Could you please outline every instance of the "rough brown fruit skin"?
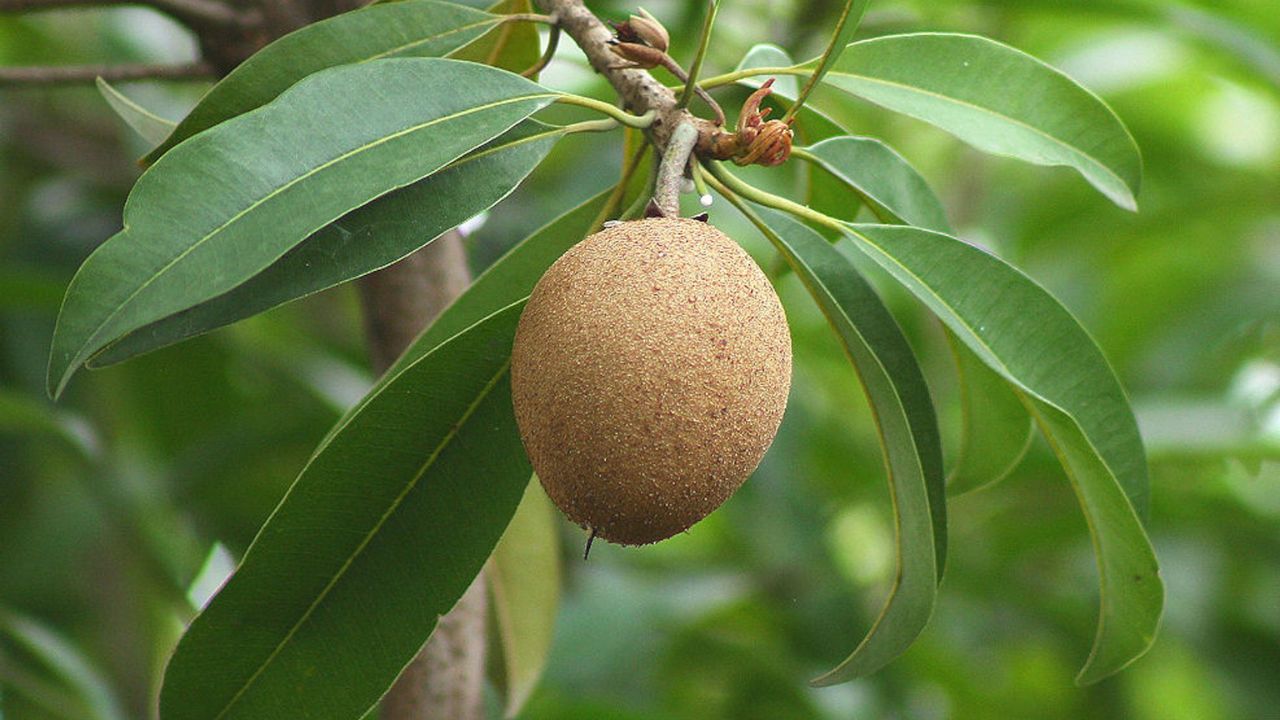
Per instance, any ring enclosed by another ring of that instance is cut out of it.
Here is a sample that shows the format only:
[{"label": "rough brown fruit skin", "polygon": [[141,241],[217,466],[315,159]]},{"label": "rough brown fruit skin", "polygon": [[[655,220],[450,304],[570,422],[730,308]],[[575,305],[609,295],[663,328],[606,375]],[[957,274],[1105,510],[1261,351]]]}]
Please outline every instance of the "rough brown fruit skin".
[{"label": "rough brown fruit skin", "polygon": [[520,320],[513,349],[511,375],[516,418],[528,456],[548,495],[570,519],[613,543],[652,544],[685,530],[723,503],[750,475],[773,440],[785,408],[791,373],[791,342],[783,308],[764,274],[738,245],[709,224],[687,219],[657,218],[624,223],[592,235],[565,253],[538,282]]}]

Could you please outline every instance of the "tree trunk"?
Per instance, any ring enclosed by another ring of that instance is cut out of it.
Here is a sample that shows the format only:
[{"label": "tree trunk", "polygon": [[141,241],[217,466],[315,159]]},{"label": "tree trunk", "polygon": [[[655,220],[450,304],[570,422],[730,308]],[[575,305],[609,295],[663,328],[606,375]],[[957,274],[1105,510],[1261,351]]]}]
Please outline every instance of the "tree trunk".
[{"label": "tree trunk", "polygon": [[[483,716],[483,691],[485,667],[487,598],[483,571],[450,612],[442,616],[432,637],[383,699],[381,713],[382,720],[481,720]],[[391,266],[358,281],[373,366],[379,373],[387,369],[424,327],[467,287],[470,278],[460,234],[452,231],[416,253]]]}]

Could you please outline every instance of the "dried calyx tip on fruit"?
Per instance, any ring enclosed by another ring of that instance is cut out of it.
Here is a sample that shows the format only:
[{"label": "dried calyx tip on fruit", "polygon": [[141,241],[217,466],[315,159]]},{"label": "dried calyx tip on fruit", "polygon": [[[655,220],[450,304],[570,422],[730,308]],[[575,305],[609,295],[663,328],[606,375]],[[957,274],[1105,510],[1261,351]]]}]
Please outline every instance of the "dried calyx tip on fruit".
[{"label": "dried calyx tip on fruit", "polygon": [[551,499],[569,518],[602,539],[621,544],[645,544],[662,540],[689,528],[725,501],[752,472],[771,443],[785,408],[791,369],[791,343],[785,316],[773,288],[748,254],[713,226],[693,219],[655,218],[609,226],[573,247],[550,268],[536,286],[520,320],[512,355],[512,395],[520,433],[535,471]]}]

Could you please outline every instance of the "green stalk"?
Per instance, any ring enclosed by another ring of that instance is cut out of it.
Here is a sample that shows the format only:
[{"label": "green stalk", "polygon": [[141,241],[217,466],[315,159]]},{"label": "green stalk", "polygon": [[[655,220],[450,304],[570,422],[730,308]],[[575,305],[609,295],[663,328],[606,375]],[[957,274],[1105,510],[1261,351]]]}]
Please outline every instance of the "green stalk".
[{"label": "green stalk", "polygon": [[639,116],[633,115],[611,104],[592,98],[565,93],[557,95],[554,102],[580,106],[608,115],[622,124],[637,129],[646,129],[650,127],[656,117],[656,111],[652,109]]},{"label": "green stalk", "polygon": [[[709,78],[701,82],[701,88],[710,89],[732,84],[746,78],[764,75],[809,75],[810,71],[806,69],[807,63],[803,65],[776,67],[767,67],[745,68]],[[687,86],[675,89],[683,91]]]},{"label": "green stalk", "polygon": [[812,91],[821,80],[830,67],[843,51],[845,46],[852,38],[854,32],[868,4],[867,0],[848,0],[832,32],[830,43],[818,61],[811,75],[794,103],[781,119],[785,121],[792,119],[804,104]]},{"label": "green stalk", "polygon": [[720,163],[705,163],[709,173],[708,182],[740,208],[744,207],[732,199],[738,196],[842,232],[848,228],[842,221],[783,197],[759,189],[736,177]]},{"label": "green stalk", "polygon": [[[598,215],[590,226],[593,231],[597,230],[617,211],[625,196],[628,185],[650,148],[649,144],[646,139],[640,143],[636,151],[628,160],[624,166],[618,183]],[[648,191],[642,190],[639,196],[642,199],[649,196]]]},{"label": "green stalk", "polygon": [[702,28],[698,49],[690,69],[688,78],[677,102],[676,108],[685,108],[691,100],[697,85],[698,78],[708,49],[710,38],[721,0],[712,0]]}]

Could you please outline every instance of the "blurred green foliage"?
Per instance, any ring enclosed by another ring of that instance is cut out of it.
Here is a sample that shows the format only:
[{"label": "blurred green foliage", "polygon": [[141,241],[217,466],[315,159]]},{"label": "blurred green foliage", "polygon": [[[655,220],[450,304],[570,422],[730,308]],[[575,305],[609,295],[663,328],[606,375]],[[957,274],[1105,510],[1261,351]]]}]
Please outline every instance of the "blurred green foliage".
[{"label": "blurred green foliage", "polygon": [[[1100,342],[1136,404],[1153,468],[1151,531],[1169,592],[1163,631],[1150,654],[1116,677],[1084,690],[1071,683],[1094,632],[1096,581],[1088,535],[1062,471],[1040,441],[1009,479],[951,504],[951,556],[934,621],[909,654],[872,678],[818,691],[804,684],[844,656],[878,610],[892,567],[892,527],[876,435],[851,367],[795,277],[777,278],[796,340],[794,388],[780,436],[756,475],[726,506],[684,536],[641,550],[597,545],[588,564],[579,561],[581,533],[565,526],[566,592],[547,675],[522,716],[531,719],[978,718],[1133,718],[1161,720],[1271,717],[1280,705],[1280,265],[1280,16],[1273,0],[1152,1],[887,0],[873,3],[858,36],[931,29],[985,34],[1044,58],[1102,95],[1129,125],[1145,155],[1145,176],[1138,215],[1115,209],[1072,173],[981,156],[936,130],[861,103],[843,102],[837,119],[856,132],[881,137],[909,158],[942,196],[958,232],[1025,269],[1066,303]],[[342,287],[190,342],[78,378],[57,407],[41,391],[49,339],[63,288],[88,251],[114,232],[143,147],[92,89],[0,90],[0,714],[7,718],[147,717],[166,657],[192,610],[187,590],[217,542],[234,556],[243,550],[328,427],[369,383],[354,292]],[[143,10],[109,10],[0,18],[0,62],[11,64],[187,59],[194,47],[179,27]],[[615,181],[623,155],[615,136],[570,137],[468,240],[476,270],[543,222]],[[709,73],[731,69],[752,44],[771,40],[803,59],[819,53],[838,4],[814,0],[724,2],[708,60]],[[959,420],[952,362],[942,331],[904,296],[888,293],[928,372],[953,449]],[[701,4],[656,0],[645,5],[671,29],[676,58],[692,55]],[[174,120],[195,101],[200,86],[122,85],[128,96]],[[608,98],[608,88],[565,49],[542,77],[554,86]],[[766,244],[726,206],[716,205],[712,217],[771,269],[779,267]],[[761,183],[799,194],[806,179],[784,166]],[[592,8],[606,17],[625,17],[629,4],[599,1]],[[746,92],[729,89],[720,102],[734,108]]]}]

